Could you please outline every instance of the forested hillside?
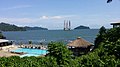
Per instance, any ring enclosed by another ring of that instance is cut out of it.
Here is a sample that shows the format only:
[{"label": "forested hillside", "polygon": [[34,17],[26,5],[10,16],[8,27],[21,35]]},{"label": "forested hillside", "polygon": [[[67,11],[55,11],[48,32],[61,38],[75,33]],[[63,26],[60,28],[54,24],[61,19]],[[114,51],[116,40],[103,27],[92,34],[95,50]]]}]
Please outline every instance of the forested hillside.
[{"label": "forested hillside", "polygon": [[47,28],[37,27],[27,27],[29,26],[22,27],[18,27],[18,26],[6,23],[2,23],[4,22],[0,23],[0,30],[3,31],[21,31],[34,30],[49,30]]},{"label": "forested hillside", "polygon": [[26,29],[22,27],[18,27],[18,26],[5,23],[1,22],[3,23],[0,23],[0,30],[3,31],[26,31]]}]

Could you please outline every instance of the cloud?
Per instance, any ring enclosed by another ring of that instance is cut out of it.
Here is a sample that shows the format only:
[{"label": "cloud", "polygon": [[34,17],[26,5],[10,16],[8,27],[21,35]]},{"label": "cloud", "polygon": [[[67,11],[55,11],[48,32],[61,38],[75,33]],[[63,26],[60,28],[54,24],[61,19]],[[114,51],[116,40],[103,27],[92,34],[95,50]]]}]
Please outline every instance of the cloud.
[{"label": "cloud", "polygon": [[60,16],[54,16],[50,18],[55,19],[61,19],[65,17]]},{"label": "cloud", "polygon": [[[62,21],[66,19],[70,19],[73,18],[71,19],[78,17],[74,15],[65,15],[51,16],[44,16],[46,15],[42,16],[39,18],[10,18],[4,17],[0,17],[0,22],[7,22],[11,23],[9,22],[20,23],[31,23],[44,22],[50,22],[50,21],[53,22],[57,22]],[[48,21],[48,20],[49,20],[49,21]]]},{"label": "cloud", "polygon": [[31,5],[18,5],[16,6],[4,8],[1,10],[8,10],[15,9],[26,8],[31,7]]},{"label": "cloud", "polygon": [[16,22],[20,23],[18,22],[23,23],[29,23],[38,21],[39,19],[27,18],[0,18],[0,21],[3,22],[15,22],[18,23]]},{"label": "cloud", "polygon": [[41,16],[40,19],[61,19],[65,17],[62,16]]},{"label": "cloud", "polygon": [[[20,22],[20,23],[33,23],[33,22],[40,22],[40,21],[44,21],[47,22],[49,20],[49,21],[56,21],[57,20],[60,21],[60,20],[63,20],[68,18],[74,18],[73,16],[42,16],[40,18],[0,18],[0,22],[16,22],[17,23],[18,22],[19,23]],[[58,19],[59,19],[59,20]]]},{"label": "cloud", "polygon": [[[51,29],[56,28],[62,28],[63,26],[64,20],[67,19],[69,20],[69,18],[72,22],[73,18],[76,18],[76,16],[68,15],[60,15],[58,16],[42,16],[39,18],[40,17],[36,18],[31,18],[27,17],[23,18],[18,18],[10,17],[12,18],[8,17],[0,17],[0,22],[6,22],[4,23],[14,24],[20,26],[39,26],[51,28]],[[54,27],[53,25],[54,23]]]},{"label": "cloud", "polygon": [[49,19],[49,17],[47,16],[44,16],[40,17],[40,19]]},{"label": "cloud", "polygon": [[40,19],[66,19],[64,18],[68,19],[66,18],[77,17],[74,15],[64,15],[58,16],[60,15],[56,16],[41,16]]}]

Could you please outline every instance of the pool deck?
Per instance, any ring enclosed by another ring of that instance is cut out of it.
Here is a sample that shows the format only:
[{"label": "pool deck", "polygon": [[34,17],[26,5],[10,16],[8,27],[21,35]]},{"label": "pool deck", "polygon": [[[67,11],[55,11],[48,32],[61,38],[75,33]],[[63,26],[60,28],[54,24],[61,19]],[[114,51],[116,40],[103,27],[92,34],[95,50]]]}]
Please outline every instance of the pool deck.
[{"label": "pool deck", "polygon": [[48,48],[46,46],[38,45],[11,45],[9,46],[0,47],[0,57],[5,57],[16,56],[20,56],[21,54],[17,53],[13,53],[10,51],[15,50],[21,48],[26,48],[39,49],[43,49],[44,50]]},{"label": "pool deck", "polygon": [[0,53],[0,57],[5,57],[16,56],[21,56],[18,54],[14,54],[7,51],[5,51],[1,50]]},{"label": "pool deck", "polygon": [[0,57],[5,57],[16,56],[20,56],[20,54],[15,54],[10,52],[10,50],[14,50],[19,48],[18,47],[13,45],[8,46],[0,47]]}]

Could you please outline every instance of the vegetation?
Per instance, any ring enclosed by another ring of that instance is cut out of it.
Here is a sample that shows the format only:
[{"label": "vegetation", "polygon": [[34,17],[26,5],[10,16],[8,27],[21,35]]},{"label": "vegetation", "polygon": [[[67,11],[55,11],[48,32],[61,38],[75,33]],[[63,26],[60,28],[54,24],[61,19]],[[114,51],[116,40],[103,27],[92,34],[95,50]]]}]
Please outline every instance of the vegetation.
[{"label": "vegetation", "polygon": [[4,39],[7,38],[3,36],[2,32],[0,32],[0,39]]},{"label": "vegetation", "polygon": [[3,31],[20,31],[33,30],[49,30],[47,28],[37,27],[27,27],[29,26],[22,27],[18,27],[18,26],[5,23],[1,22],[3,23],[0,23],[0,30]]},{"label": "vegetation", "polygon": [[57,64],[61,66],[68,65],[69,65],[72,53],[71,53],[63,43],[57,42],[51,42],[50,44],[49,42],[48,48],[49,54],[47,54],[51,57],[57,58],[56,59]]},{"label": "vegetation", "polygon": [[33,41],[29,40],[29,44],[32,44],[32,42]]},{"label": "vegetation", "polygon": [[[89,54],[83,55],[79,57],[72,56],[72,52],[68,50],[64,44],[63,43],[53,42],[49,43],[48,48],[49,54],[45,57],[25,57],[21,58],[17,56],[7,57],[0,57],[0,67],[120,67],[120,28],[114,28],[107,30],[102,26],[100,29],[99,33],[96,38],[95,43],[95,49],[91,52],[87,53]],[[108,0],[108,3],[112,1],[113,0]],[[0,36],[1,38],[1,33]]]},{"label": "vegetation", "polygon": [[107,0],[107,4],[108,3],[112,2],[112,0]]},{"label": "vegetation", "polygon": [[73,29],[91,29],[89,27],[85,26],[81,26],[83,25],[79,26]]},{"label": "vegetation", "polygon": [[24,28],[27,30],[49,30],[47,28],[37,27],[31,27],[25,26]]},{"label": "vegetation", "polygon": [[3,31],[26,31],[26,29],[22,27],[17,27],[19,26],[12,25],[5,23],[1,22],[3,23],[0,23],[0,30]]},{"label": "vegetation", "polygon": [[99,48],[98,47],[102,41],[103,42],[105,40],[106,32],[106,30],[104,26],[102,26],[99,31],[99,34],[97,35],[97,39],[96,37],[94,44],[95,42],[95,48]]},{"label": "vegetation", "polygon": [[101,27],[99,32],[98,37],[97,35],[95,42],[96,42],[95,46],[96,45],[95,49],[91,52],[88,53],[88,54],[80,56],[81,57],[76,57],[72,55],[72,52],[68,50],[66,46],[62,43],[57,42],[53,42],[49,43],[48,48],[49,54],[45,57],[25,57],[21,58],[16,56],[10,57],[1,57],[0,60],[0,67],[120,67],[120,28],[114,28],[107,30],[106,31],[105,27]]}]

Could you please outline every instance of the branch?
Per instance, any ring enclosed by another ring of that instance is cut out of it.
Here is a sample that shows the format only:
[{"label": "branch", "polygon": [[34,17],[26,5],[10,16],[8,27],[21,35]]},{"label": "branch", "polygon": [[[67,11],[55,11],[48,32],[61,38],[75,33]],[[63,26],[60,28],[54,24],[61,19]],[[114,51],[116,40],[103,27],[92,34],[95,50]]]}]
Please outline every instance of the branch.
[{"label": "branch", "polygon": [[107,4],[108,3],[112,2],[112,0],[107,0]]}]

